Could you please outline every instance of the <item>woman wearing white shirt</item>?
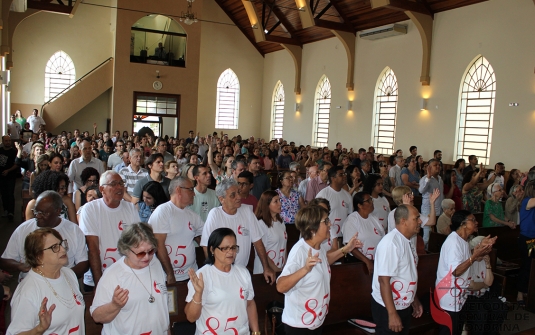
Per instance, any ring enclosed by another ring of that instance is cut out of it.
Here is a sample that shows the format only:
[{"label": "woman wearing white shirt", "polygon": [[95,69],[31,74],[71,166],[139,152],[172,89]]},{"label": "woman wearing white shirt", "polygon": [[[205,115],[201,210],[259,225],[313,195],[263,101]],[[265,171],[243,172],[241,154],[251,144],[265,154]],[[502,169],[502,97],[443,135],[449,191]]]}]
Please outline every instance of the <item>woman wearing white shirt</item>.
[{"label": "woman wearing white shirt", "polygon": [[196,335],[222,333],[227,330],[239,335],[260,335],[257,310],[254,298],[254,292],[250,275],[245,267],[238,265],[234,265],[236,255],[239,251],[239,247],[236,243],[236,236],[232,229],[226,228],[218,228],[211,233],[207,243],[208,255],[205,266],[196,272],[190,268],[188,273],[190,277],[188,284],[188,294],[186,298],[187,304],[184,311],[189,322],[196,322]]},{"label": "woman wearing white shirt", "polygon": [[374,262],[375,250],[381,239],[386,235],[383,227],[373,213],[374,209],[373,199],[370,194],[363,192],[359,192],[353,196],[353,205],[356,211],[349,215],[344,224],[342,229],[344,238],[344,242],[347,242],[351,236],[358,234],[359,239],[364,245],[360,248],[356,248],[351,251],[352,255],[366,264],[370,276],[374,269]]},{"label": "woman wearing white shirt", "polygon": [[383,180],[381,176],[377,174],[370,174],[366,180],[364,184],[363,191],[371,195],[373,202],[374,208],[372,214],[377,218],[379,222],[383,227],[385,231],[388,227],[388,216],[390,212],[390,205],[383,193]]},{"label": "woman wearing white shirt", "polygon": [[[305,333],[314,334],[321,334],[323,322],[328,312],[328,306],[330,299],[330,266],[327,256],[327,249],[321,248],[321,244],[330,238],[330,223],[327,210],[319,206],[308,206],[298,212],[295,219],[296,227],[300,230],[302,238],[296,243],[290,252],[287,262],[281,274],[277,280],[277,290],[285,295],[285,306],[282,316],[282,321],[285,325],[285,331],[288,335]],[[340,248],[342,253],[350,252],[357,244],[356,238],[352,238],[348,246]]]},{"label": "woman wearing white shirt", "polygon": [[[280,272],[284,266],[287,252],[286,249],[287,240],[286,227],[280,215],[281,211],[281,205],[279,196],[277,192],[269,190],[262,193],[257,205],[255,214],[259,222],[258,226],[262,233],[262,241],[264,244],[270,266],[274,272]],[[261,261],[255,250],[255,257],[253,274],[263,273],[263,269]]]},{"label": "woman wearing white shirt", "polygon": [[[465,311],[463,308],[469,291],[478,290],[482,288],[481,283],[477,284],[470,278],[470,268],[474,261],[488,254],[491,250],[496,238],[485,237],[480,244],[477,245],[471,254],[467,240],[470,235],[477,231],[478,223],[473,214],[465,210],[460,210],[453,214],[451,228],[452,232],[445,241],[441,249],[437,273],[436,285],[435,289],[438,295],[440,307],[450,315],[452,320],[452,330],[451,335],[459,335],[463,332],[464,317]],[[440,334],[450,334],[449,328],[441,325]]]}]

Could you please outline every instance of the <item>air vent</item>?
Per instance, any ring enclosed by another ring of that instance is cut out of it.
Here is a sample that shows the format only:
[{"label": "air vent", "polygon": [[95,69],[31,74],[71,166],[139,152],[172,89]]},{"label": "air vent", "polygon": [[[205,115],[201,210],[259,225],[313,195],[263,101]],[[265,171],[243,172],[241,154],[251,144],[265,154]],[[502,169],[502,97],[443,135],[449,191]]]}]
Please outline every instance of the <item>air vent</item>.
[{"label": "air vent", "polygon": [[359,34],[360,38],[371,40],[381,39],[401,35],[407,34],[407,26],[399,24],[391,24],[389,25],[383,26],[375,28],[362,31]]}]

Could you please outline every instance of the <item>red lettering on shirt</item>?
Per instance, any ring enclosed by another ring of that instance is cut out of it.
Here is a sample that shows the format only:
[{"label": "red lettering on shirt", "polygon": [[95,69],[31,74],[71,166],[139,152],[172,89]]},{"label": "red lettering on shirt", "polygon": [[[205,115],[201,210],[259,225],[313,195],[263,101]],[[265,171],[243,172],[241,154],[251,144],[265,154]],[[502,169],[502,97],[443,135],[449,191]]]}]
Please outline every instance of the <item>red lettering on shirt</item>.
[{"label": "red lettering on shirt", "polygon": [[79,328],[79,324],[78,326],[74,327],[70,329],[69,328],[68,334],[71,334],[78,331],[80,327]]},{"label": "red lettering on shirt", "polygon": [[156,281],[154,281],[153,285],[156,293],[160,293],[162,292],[158,289]]},{"label": "red lettering on shirt", "polygon": [[243,293],[243,289],[241,286],[240,288],[240,293],[239,291],[240,297],[243,301],[244,297]]},{"label": "red lettering on shirt", "polygon": [[188,222],[188,226],[189,230],[192,230],[191,223],[192,222]]},{"label": "red lettering on shirt", "polygon": [[238,234],[243,235],[242,231],[241,230],[242,226],[240,224],[238,227]]},{"label": "red lettering on shirt", "polygon": [[121,220],[118,225],[118,230],[122,231],[123,229],[122,224],[123,226],[122,220]]}]

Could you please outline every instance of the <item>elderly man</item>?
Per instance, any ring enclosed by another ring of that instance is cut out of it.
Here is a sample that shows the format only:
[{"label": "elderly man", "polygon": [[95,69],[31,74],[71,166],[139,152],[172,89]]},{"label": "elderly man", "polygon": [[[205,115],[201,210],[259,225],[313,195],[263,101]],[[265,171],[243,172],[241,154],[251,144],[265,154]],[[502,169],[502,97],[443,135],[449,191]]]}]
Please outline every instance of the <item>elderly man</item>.
[{"label": "elderly man", "polygon": [[[399,205],[395,214],[395,228],[381,239],[376,249],[372,285],[372,303],[371,310],[378,334],[391,334],[396,333],[409,334],[410,324],[412,316],[417,318],[422,315],[423,309],[418,299],[416,292],[418,280],[417,263],[410,241],[419,231],[421,223],[418,211],[412,205]],[[403,289],[399,289],[400,283]]]},{"label": "elderly man", "polygon": [[[440,172],[440,168],[439,161],[435,159],[430,159],[427,170],[427,174],[420,179],[419,185],[419,191],[422,195],[421,216],[429,217],[431,213],[431,204],[430,199],[434,191],[438,188],[439,196],[434,203],[435,211],[434,216],[441,216],[442,211],[441,203],[444,198],[444,184],[442,179],[439,174]],[[426,225],[424,228],[424,234],[423,238],[427,249],[430,227]]]},{"label": "elderly man", "polygon": [[193,199],[195,195],[193,185],[191,181],[184,177],[177,177],[172,180],[169,187],[171,195],[171,200],[157,207],[149,219],[148,223],[152,225],[156,239],[158,240],[158,248],[157,256],[161,263],[167,275],[167,284],[171,284],[177,281],[184,281],[189,279],[188,271],[191,267],[195,272],[198,268],[196,261],[196,257],[194,239],[200,240],[199,236],[201,235],[204,225],[199,215],[192,211],[185,208],[193,203]]},{"label": "elderly man", "polygon": [[205,166],[200,165],[196,165],[192,171],[193,176],[196,182],[196,185],[194,190],[195,196],[192,204],[188,208],[199,215],[204,223],[211,209],[217,207],[221,205],[218,199],[214,190],[208,188],[211,183],[211,174],[209,168]]},{"label": "elderly man", "polygon": [[86,273],[84,277],[84,284],[87,285],[86,289],[90,290],[92,286],[97,286],[104,270],[121,258],[117,248],[117,242],[125,226],[139,221],[139,216],[138,212],[133,204],[126,201],[122,201],[125,190],[125,185],[119,174],[113,171],[107,171],[100,176],[100,188],[103,198],[92,201],[84,205],[79,216],[79,220],[80,228],[86,236],[91,272]]},{"label": "elderly man", "polygon": [[95,168],[101,176],[105,171],[102,161],[92,156],[92,150],[90,141],[87,139],[82,140],[82,156],[79,158],[72,161],[69,167],[68,171],[68,175],[69,179],[72,184],[72,193],[74,193],[83,186],[81,178],[81,174],[84,169],[88,167]]},{"label": "elderly man", "polygon": [[163,155],[159,153],[156,153],[149,156],[146,161],[146,166],[149,172],[145,177],[139,180],[136,184],[134,188],[132,199],[132,203],[136,204],[142,198],[143,188],[148,182],[152,181],[156,181],[160,183],[166,195],[167,199],[169,199],[169,189],[170,179],[163,176],[164,168]]},{"label": "elderly man", "polygon": [[38,115],[38,110],[33,108],[32,115],[27,118],[27,123],[29,123],[31,131],[32,130],[36,134],[39,130],[39,126],[42,125],[46,125],[46,123],[42,117]]},{"label": "elderly man", "polygon": [[260,199],[260,197],[264,191],[269,190],[271,187],[270,179],[266,174],[260,173],[260,158],[252,154],[247,158],[248,164],[248,171],[252,173],[254,177],[253,184],[252,193],[256,199]]},{"label": "elderly man", "polygon": [[144,178],[148,175],[148,171],[141,167],[142,157],[143,153],[139,148],[135,148],[130,151],[130,165],[127,167],[120,170],[119,173],[125,184],[124,200],[132,202],[132,196],[134,196],[134,187],[138,181]]},{"label": "elderly man", "polygon": [[391,167],[390,171],[389,172],[389,177],[391,181],[391,184],[395,186],[403,186],[404,184],[401,178],[401,171],[404,165],[404,161],[402,156],[396,156],[395,161],[395,165]]},{"label": "elderly man", "polygon": [[237,180],[238,177],[240,173],[246,170],[246,163],[242,160],[234,160],[231,165],[231,168],[233,172],[232,175],[232,179]]},{"label": "elderly man", "polygon": [[317,177],[318,166],[312,166],[308,168],[307,174],[308,174],[307,178],[300,182],[299,186],[298,187],[298,192],[300,196],[304,199],[306,198],[306,195],[309,181]]},{"label": "elderly man", "polygon": [[12,271],[20,271],[19,279],[23,279],[31,268],[25,261],[25,257],[24,246],[27,235],[39,228],[52,228],[59,232],[64,239],[67,240],[68,245],[63,245],[67,251],[68,262],[66,266],[72,269],[79,278],[87,271],[89,267],[85,236],[78,226],[74,223],[60,217],[63,203],[61,195],[53,191],[45,191],[39,195],[36,200],[33,212],[35,217],[20,224],[11,236],[4,252],[1,257],[0,263],[0,267],[5,270]]},{"label": "elderly man", "polygon": [[275,280],[275,274],[268,264],[267,254],[262,240],[262,236],[258,226],[258,221],[253,213],[248,206],[241,206],[241,199],[236,181],[232,179],[224,179],[216,186],[216,193],[222,205],[221,207],[214,208],[209,214],[204,227],[200,244],[204,250],[205,256],[207,256],[207,249],[208,239],[213,231],[218,228],[225,227],[232,229],[235,232],[237,243],[240,247],[240,252],[236,255],[235,263],[243,266],[247,266],[250,254],[251,243],[253,244],[260,259],[264,270],[264,276],[267,283],[273,284]]},{"label": "elderly man", "polygon": [[316,196],[316,198],[323,198],[329,201],[331,209],[329,214],[329,218],[332,224],[331,229],[330,238],[333,249],[337,249],[337,238],[341,233],[343,225],[348,215],[353,212],[353,201],[351,195],[347,191],[343,189],[343,186],[347,184],[346,175],[343,170],[343,166],[333,166],[328,171],[328,176],[330,181],[330,185],[322,189]]},{"label": "elderly man", "polygon": [[128,151],[124,151],[121,156],[122,162],[119,164],[115,166],[113,170],[118,173],[119,173],[121,169],[128,167],[130,164],[130,156]]},{"label": "elderly man", "polygon": [[124,151],[125,145],[123,140],[122,139],[118,139],[115,143],[115,152],[108,157],[107,164],[107,169],[110,170],[115,170],[116,166],[121,164],[122,162],[122,154]]},{"label": "elderly man", "polygon": [[319,172],[316,178],[310,180],[307,187],[305,200],[308,204],[312,199],[316,198],[318,193],[322,190],[327,187],[327,185],[329,178],[328,172],[332,165],[332,164],[328,162],[324,162],[317,167]]}]

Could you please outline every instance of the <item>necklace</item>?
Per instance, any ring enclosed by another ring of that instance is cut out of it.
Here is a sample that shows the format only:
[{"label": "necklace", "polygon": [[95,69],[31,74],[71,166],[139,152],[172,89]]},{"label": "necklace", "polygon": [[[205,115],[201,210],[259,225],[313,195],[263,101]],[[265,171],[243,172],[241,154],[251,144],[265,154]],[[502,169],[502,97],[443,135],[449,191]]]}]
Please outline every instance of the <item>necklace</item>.
[{"label": "necklace", "polygon": [[[68,308],[72,308],[73,305],[71,300],[63,297],[58,294],[47,279],[40,269],[37,269],[38,272],[43,278],[49,287],[52,291],[55,297],[63,304]],[[62,276],[65,282],[67,282],[68,286],[70,287],[71,291],[74,301],[77,305],[81,305],[81,304],[78,300],[70,282],[67,280],[65,275]]]},{"label": "necklace", "polygon": [[152,277],[150,267],[150,263],[149,265],[150,283],[151,283],[149,286],[151,289],[151,291],[148,290],[141,281],[137,275],[131,267],[127,264],[130,268],[132,272],[143,287],[149,294],[148,302],[150,303],[154,303],[155,299],[153,295],[152,296]]}]

